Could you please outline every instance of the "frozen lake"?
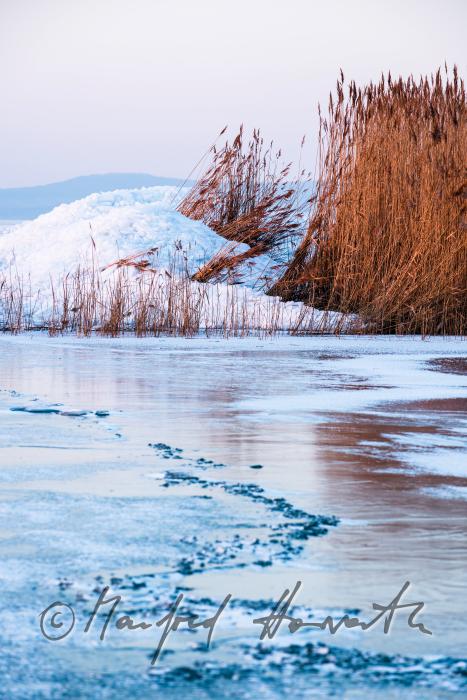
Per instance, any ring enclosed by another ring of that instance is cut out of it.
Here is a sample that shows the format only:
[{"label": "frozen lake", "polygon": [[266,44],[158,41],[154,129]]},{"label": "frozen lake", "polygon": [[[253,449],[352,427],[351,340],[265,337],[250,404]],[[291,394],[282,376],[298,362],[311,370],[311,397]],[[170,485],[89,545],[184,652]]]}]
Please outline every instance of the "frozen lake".
[{"label": "frozen lake", "polygon": [[[467,561],[467,350],[461,340],[376,337],[317,337],[260,339],[105,339],[51,338],[38,334],[1,337],[0,368],[0,538],[1,692],[7,698],[125,698],[142,697],[247,698],[251,697],[448,698],[467,693],[465,598]],[[418,618],[434,633],[429,636],[409,627],[402,613],[386,636],[380,625],[369,631],[342,629],[335,635],[307,628],[291,635],[284,626],[273,640],[258,641],[260,628],[251,621],[268,613],[286,588],[291,588],[301,580],[295,611],[305,620],[350,614],[368,620],[374,617],[372,602],[388,604],[408,580],[407,601],[426,603]],[[149,664],[161,630],[111,631],[101,644],[98,628],[82,633],[100,591],[106,586],[122,597],[121,610],[137,619],[159,620],[183,591],[186,611],[209,618],[229,592],[233,598],[215,627],[212,648],[205,652],[206,630],[172,632],[155,667]],[[39,614],[57,600],[67,602],[77,614],[74,631],[63,641],[49,642],[39,632]]]}]

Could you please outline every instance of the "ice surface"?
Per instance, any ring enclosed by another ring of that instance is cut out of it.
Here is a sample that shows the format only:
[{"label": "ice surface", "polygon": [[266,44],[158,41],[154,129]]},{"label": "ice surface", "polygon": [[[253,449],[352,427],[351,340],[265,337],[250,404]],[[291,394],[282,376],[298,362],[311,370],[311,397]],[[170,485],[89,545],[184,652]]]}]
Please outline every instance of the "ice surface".
[{"label": "ice surface", "polygon": [[[0,672],[4,697],[37,700],[70,696],[103,700],[112,697],[215,698],[302,697],[441,698],[449,686],[458,697],[466,690],[462,618],[465,601],[465,480],[421,469],[413,463],[414,443],[421,454],[452,448],[453,456],[460,454],[460,415],[444,409],[440,399],[464,390],[465,377],[432,370],[433,360],[466,354],[460,340],[375,337],[282,337],[270,339],[93,338],[55,337],[33,333],[0,338],[0,434],[2,465],[0,472],[0,614],[2,621]],[[413,595],[427,603],[423,618],[436,632],[432,637],[414,635],[402,624],[385,634],[283,634],[262,644],[250,620],[269,610],[283,590],[298,580],[304,581],[296,613],[308,620],[358,607],[365,619],[373,601],[387,603],[406,579],[413,583]],[[111,633],[101,645],[95,630],[83,636],[83,624],[104,584],[123,597],[126,613],[152,621],[164,615],[180,590],[184,592],[187,610],[210,616],[227,591],[234,597],[218,627],[208,655],[203,632],[173,634],[159,666],[148,667],[159,633]],[[38,630],[38,614],[55,599],[69,602],[77,612],[76,632],[60,644],[45,642]],[[384,462],[349,452],[360,444],[380,449]],[[288,396],[313,395],[313,405],[291,411]],[[436,396],[440,408],[413,407],[417,393]],[[321,532],[316,514],[341,516],[340,523]],[[60,413],[12,411],[11,407],[59,408]],[[393,457],[413,475],[393,473]],[[347,395],[358,397],[357,413],[348,409]],[[62,414],[87,410],[86,416],[70,417]],[[95,417],[104,407],[110,414],[106,420]],[[269,398],[270,414],[258,402]]]},{"label": "ice surface", "polygon": [[[454,374],[427,372],[417,351],[426,352],[444,347],[448,353],[447,341],[443,339],[429,343],[409,338],[407,344],[396,338],[385,338],[377,345],[388,348],[386,354],[373,354],[371,350],[372,340],[368,344],[368,352],[356,358],[337,358],[334,362],[334,368],[339,374],[333,384],[324,390],[320,387],[314,387],[307,391],[291,392],[285,395],[242,399],[241,408],[256,412],[266,417],[276,412],[284,417],[290,414],[296,419],[296,412],[327,411],[355,411],[376,406],[382,402],[419,401],[441,398],[467,398],[467,385],[464,377]],[[412,346],[412,352],[404,358],[390,351],[399,345],[406,350]],[[357,350],[362,341],[356,340],[348,344]],[[462,341],[458,341],[458,348],[462,352]]]}]

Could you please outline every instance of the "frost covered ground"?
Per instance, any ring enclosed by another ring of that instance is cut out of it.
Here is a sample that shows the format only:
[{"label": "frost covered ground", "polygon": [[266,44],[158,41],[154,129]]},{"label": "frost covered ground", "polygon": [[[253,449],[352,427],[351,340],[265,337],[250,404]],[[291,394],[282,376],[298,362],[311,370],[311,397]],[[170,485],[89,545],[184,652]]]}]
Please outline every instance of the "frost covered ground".
[{"label": "frost covered ground", "polygon": [[[6,698],[128,698],[158,695],[163,698],[332,698],[450,698],[466,696],[465,622],[466,516],[467,471],[465,347],[461,340],[375,337],[242,339],[102,339],[52,338],[36,334],[0,337],[0,461],[0,616],[2,620],[1,688]],[[124,599],[125,612],[146,620],[162,617],[179,592],[184,592],[187,612],[211,615],[228,591],[234,599],[216,629],[212,650],[205,652],[206,631],[173,633],[158,666],[149,666],[159,631],[119,634],[114,629],[104,643],[77,630],[63,642],[46,642],[38,631],[38,614],[55,599],[70,603],[82,623],[105,584]],[[335,635],[307,630],[260,643],[250,620],[269,611],[274,601],[298,580],[303,582],[295,612],[308,620],[358,610],[362,619],[371,615],[372,602],[388,603],[406,580],[412,581],[410,599],[426,602],[421,617],[434,635],[421,635],[400,620],[386,637],[380,628],[366,634],[349,629]]]}]

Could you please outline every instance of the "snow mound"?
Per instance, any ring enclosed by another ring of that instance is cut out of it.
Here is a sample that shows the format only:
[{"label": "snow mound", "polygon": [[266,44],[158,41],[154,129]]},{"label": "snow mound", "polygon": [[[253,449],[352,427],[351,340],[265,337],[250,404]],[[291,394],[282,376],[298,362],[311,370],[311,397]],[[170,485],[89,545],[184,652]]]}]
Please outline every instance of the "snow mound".
[{"label": "snow mound", "polygon": [[[7,327],[26,326],[55,327],[58,323],[75,324],[74,315],[95,327],[105,326],[111,314],[120,273],[114,263],[126,258],[124,273],[127,310],[122,317],[130,328],[142,298],[147,305],[146,311],[154,316],[154,323],[164,329],[167,319],[178,328],[184,328],[193,315],[193,327],[240,332],[244,329],[288,329],[332,321],[333,317],[309,308],[305,314],[301,303],[286,303],[264,294],[269,269],[275,264],[266,254],[247,261],[239,271],[238,284],[231,284],[232,280],[211,284],[192,282],[186,287],[186,269],[192,275],[225,246],[227,241],[201,222],[191,220],[176,211],[177,203],[185,192],[174,186],[155,186],[93,194],[71,203],[63,204],[31,221],[0,228],[0,291],[5,276],[4,298],[0,300],[0,320]],[[235,254],[249,250],[246,244],[236,244]],[[86,296],[91,288],[92,294],[88,298],[91,310],[88,316]]]},{"label": "snow mound", "polygon": [[161,269],[168,266],[176,244],[186,251],[191,264],[196,268],[205,263],[226,242],[201,222],[190,220],[175,210],[178,198],[183,195],[179,188],[171,186],[155,186],[136,189],[120,190],[93,194],[69,204],[63,204],[31,221],[24,222],[0,235],[0,272],[6,273],[11,266],[37,290],[49,287],[51,278],[57,279],[66,274],[75,271],[78,266],[89,263],[91,252],[96,256],[98,265],[104,267],[119,259],[155,248],[157,252],[153,260]]}]

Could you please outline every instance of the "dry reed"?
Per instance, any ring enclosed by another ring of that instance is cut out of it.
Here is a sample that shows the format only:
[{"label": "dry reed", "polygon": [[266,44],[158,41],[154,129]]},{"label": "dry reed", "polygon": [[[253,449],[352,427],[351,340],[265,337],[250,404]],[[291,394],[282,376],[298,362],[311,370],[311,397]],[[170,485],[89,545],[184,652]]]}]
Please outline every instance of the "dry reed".
[{"label": "dry reed", "polygon": [[360,314],[369,329],[378,332],[437,334],[465,334],[467,309],[467,226],[465,218],[467,190],[466,171],[467,142],[465,89],[455,67],[451,75],[442,76],[440,71],[430,78],[392,81],[391,74],[361,90],[352,81],[345,96],[343,74],[337,84],[337,97],[330,96],[328,118],[321,119],[319,170],[312,214],[307,231],[284,275],[271,291],[285,299],[301,300],[320,308]]},{"label": "dry reed", "polygon": [[193,281],[186,252],[176,245],[167,269],[160,269],[148,263],[151,250],[119,260],[101,270],[95,257],[88,266],[82,265],[58,281],[50,280],[50,287],[42,290],[42,295],[33,292],[13,270],[0,283],[0,330],[18,333],[25,330],[44,329],[51,335],[73,332],[83,336],[94,334],[116,337],[126,333],[142,336],[174,335],[188,337],[202,333],[206,335],[236,336],[255,335],[265,336],[283,333],[303,333],[339,330],[343,319],[337,315],[330,318],[300,304],[286,305],[280,299],[258,294],[238,285],[204,284]]},{"label": "dry reed", "polygon": [[306,191],[307,177],[303,169],[294,181],[290,182],[291,164],[282,164],[280,151],[274,152],[273,142],[266,147],[259,131],[255,129],[251,140],[245,144],[242,126],[231,145],[228,141],[220,150],[212,147],[212,163],[181,202],[178,208],[181,213],[192,219],[201,220],[230,242],[195,274],[194,279],[203,282],[225,279],[240,281],[242,275],[241,268],[244,263],[264,253],[273,253],[279,258],[294,248],[304,233],[304,215],[308,206]]}]

